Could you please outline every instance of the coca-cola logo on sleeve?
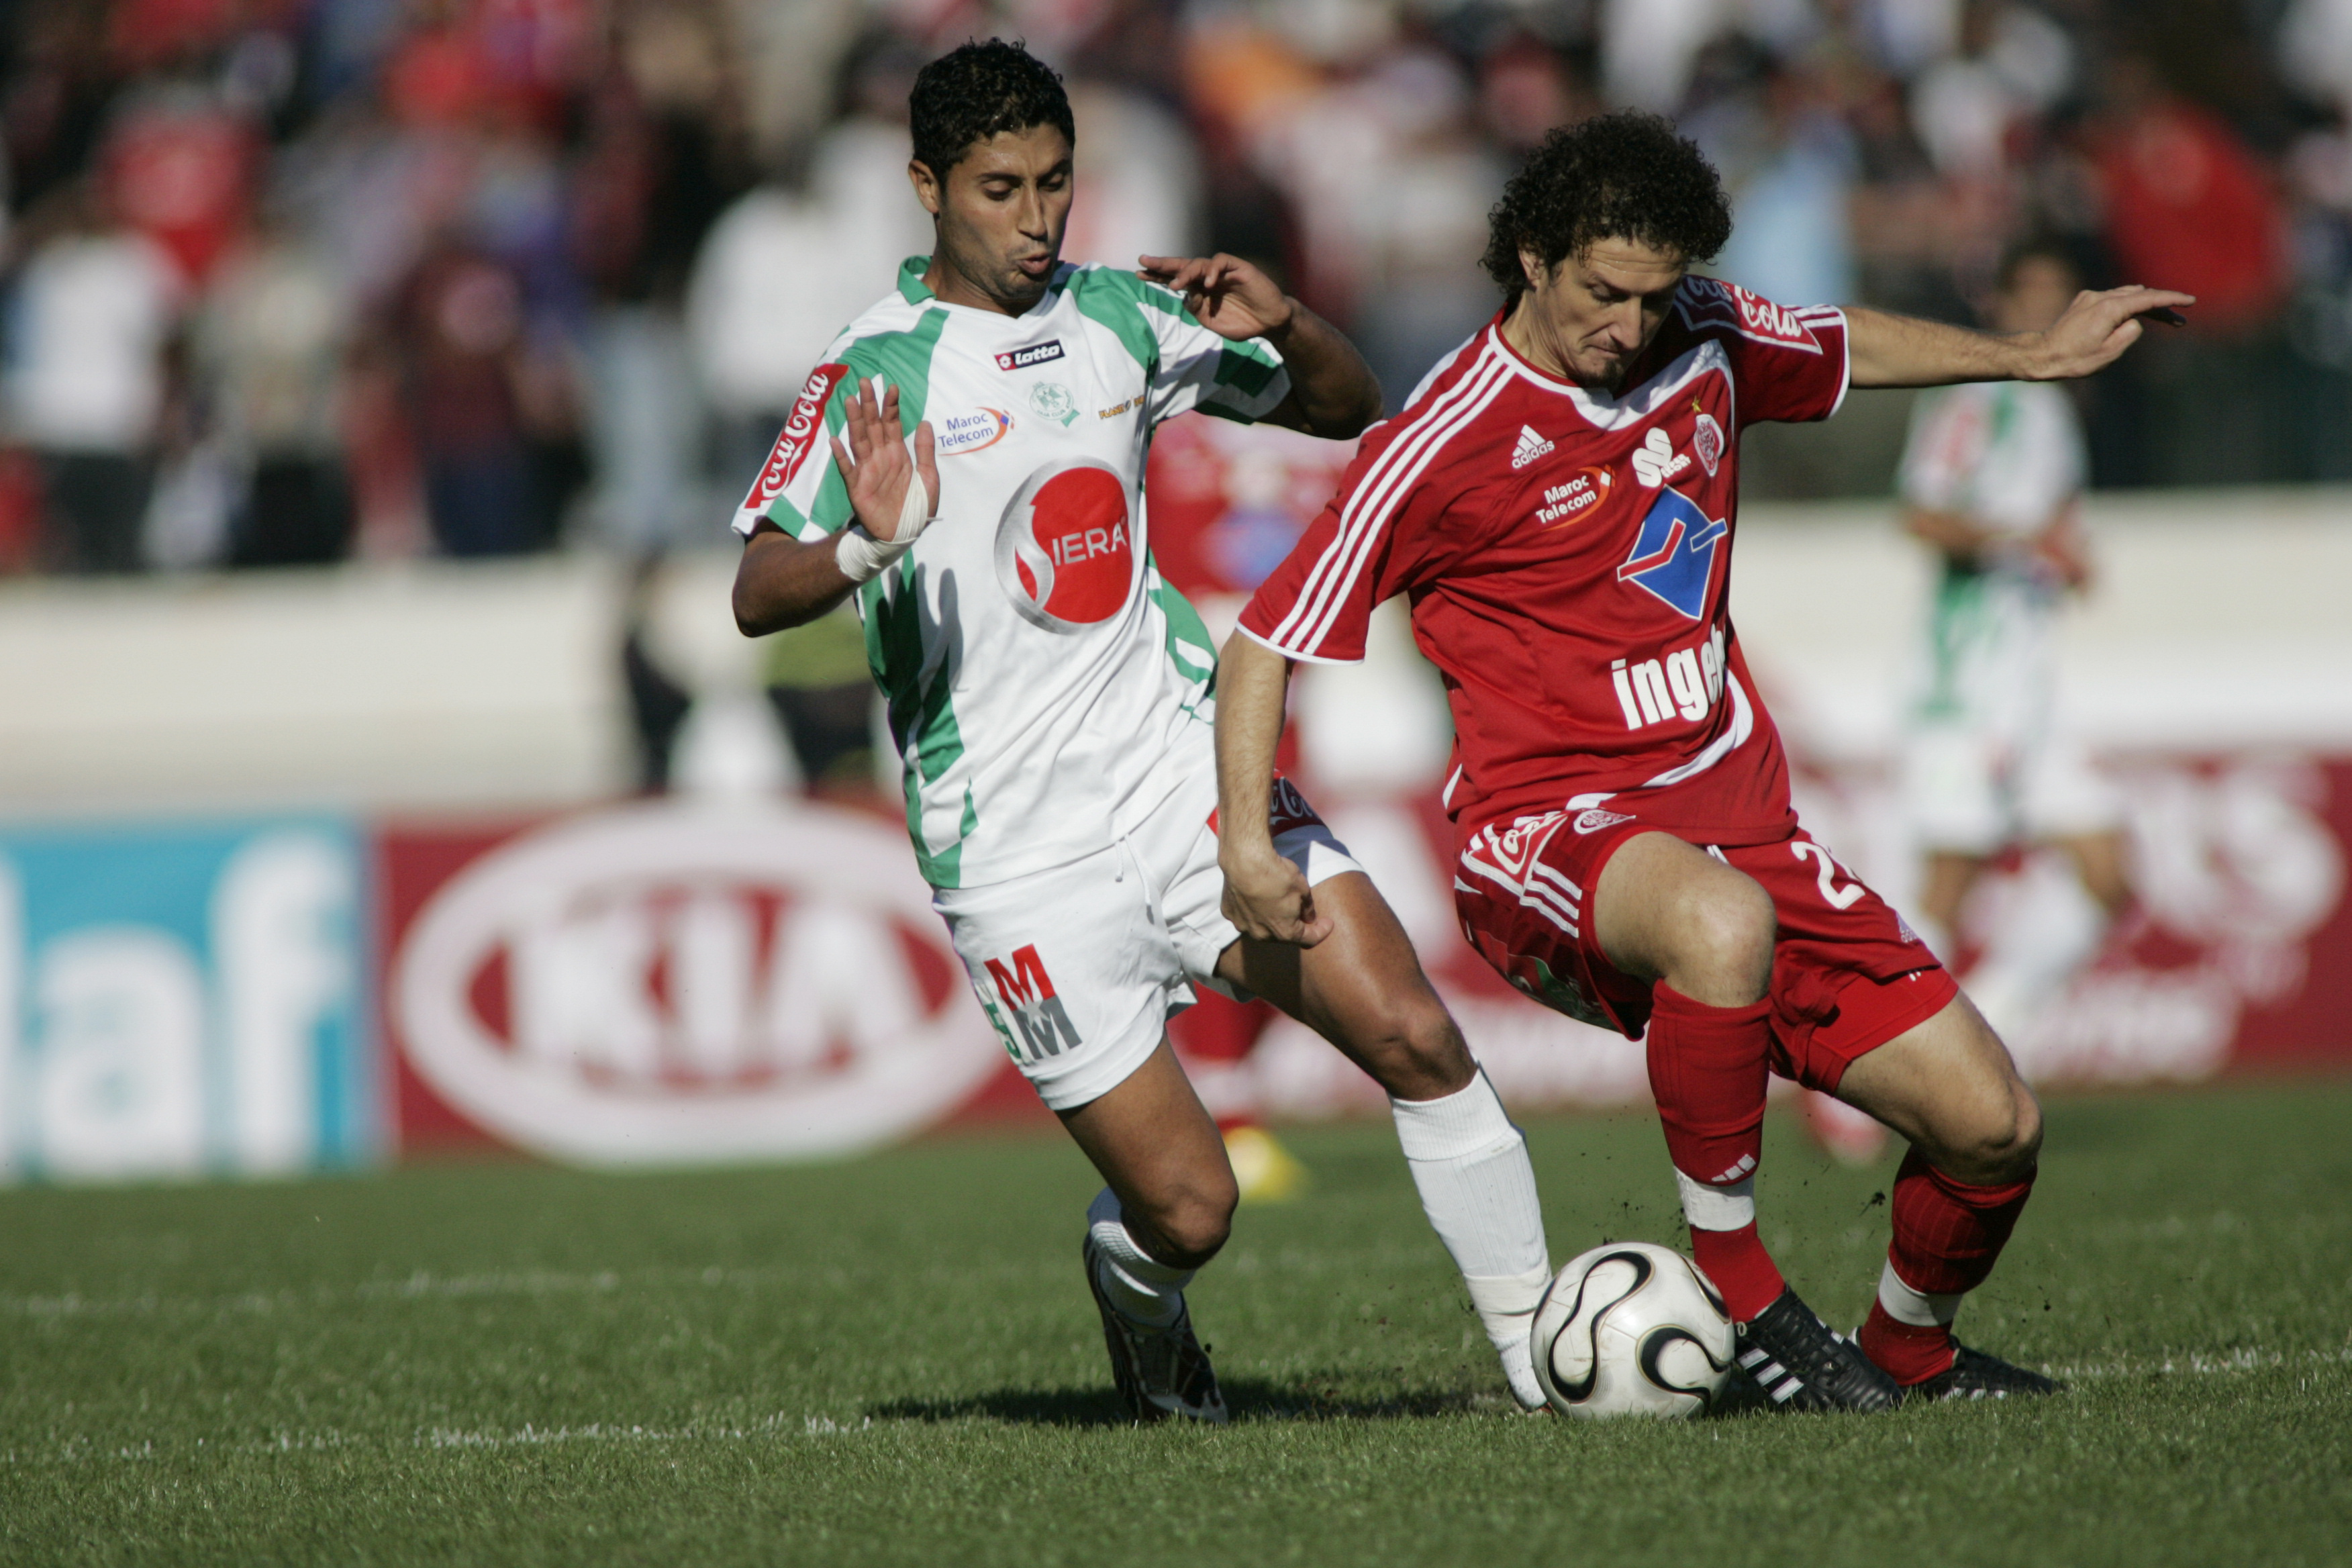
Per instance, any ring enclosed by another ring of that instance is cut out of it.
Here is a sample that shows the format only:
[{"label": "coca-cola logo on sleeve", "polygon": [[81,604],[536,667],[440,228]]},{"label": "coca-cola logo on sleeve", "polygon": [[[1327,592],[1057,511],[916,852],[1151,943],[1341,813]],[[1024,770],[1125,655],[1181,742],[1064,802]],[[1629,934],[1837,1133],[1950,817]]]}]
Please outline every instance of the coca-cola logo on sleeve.
[{"label": "coca-cola logo on sleeve", "polygon": [[763,514],[770,504],[791,484],[812,449],[821,445],[825,404],[849,372],[845,363],[829,362],[814,369],[794,404],[761,471],[744,503],[744,510]]}]

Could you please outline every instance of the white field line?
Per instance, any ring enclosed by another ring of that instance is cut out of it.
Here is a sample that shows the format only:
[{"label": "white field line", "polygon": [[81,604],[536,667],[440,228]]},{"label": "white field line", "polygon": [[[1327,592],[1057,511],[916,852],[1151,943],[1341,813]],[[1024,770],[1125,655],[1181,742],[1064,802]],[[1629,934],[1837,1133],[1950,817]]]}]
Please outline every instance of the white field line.
[{"label": "white field line", "polygon": [[668,1427],[614,1422],[547,1427],[527,1423],[517,1429],[432,1427],[408,1438],[358,1438],[333,1429],[278,1432],[263,1439],[221,1442],[200,1438],[191,1444],[161,1446],[151,1438],[129,1445],[101,1443],[84,1436],[68,1436],[47,1445],[0,1448],[0,1468],[85,1464],[110,1461],[151,1461],[169,1457],[175,1446],[181,1454],[245,1456],[356,1450],[432,1450],[489,1449],[575,1444],[616,1445],[656,1443],[769,1442],[860,1434],[875,1428],[872,1416],[840,1422],[827,1416],[809,1415],[797,1418],[779,1414],[748,1425],[690,1424]]},{"label": "white field line", "polygon": [[[695,1287],[759,1289],[801,1283],[840,1291],[858,1288],[858,1278],[838,1266],[670,1268],[623,1273],[610,1268],[586,1273],[533,1270],[442,1276],[419,1269],[402,1279],[366,1280],[352,1286],[212,1296],[97,1296],[70,1291],[53,1295],[0,1294],[0,1314],[38,1321],[167,1314],[235,1316],[339,1308],[355,1301],[368,1303],[595,1295]],[[1428,1262],[1423,1252],[1400,1245],[1341,1256],[1287,1247],[1276,1254],[1239,1249],[1221,1259],[1221,1271],[1236,1277],[1272,1272],[1300,1279],[1331,1273],[1388,1275]],[[924,1283],[952,1287],[981,1281],[1027,1283],[1075,1271],[1057,1260],[1003,1261],[976,1268],[926,1267],[907,1272]]]},{"label": "white field line", "polygon": [[2352,1343],[2339,1349],[2285,1352],[2248,1348],[2220,1354],[2189,1352],[2160,1358],[2131,1358],[2120,1361],[2048,1367],[2050,1373],[2064,1381],[2093,1381],[2159,1375],[2222,1375],[2291,1367],[2322,1367],[2352,1364]]},{"label": "white field line", "polygon": [[[567,1445],[763,1443],[866,1434],[877,1428],[871,1415],[846,1422],[822,1415],[791,1416],[780,1414],[745,1425],[690,1423],[675,1427],[612,1421],[549,1427],[528,1424],[513,1428],[428,1428],[408,1438],[355,1438],[336,1430],[285,1431],[257,1441],[212,1442],[200,1438],[181,1452],[238,1456],[360,1449],[485,1450]],[[2061,1365],[2045,1369],[2067,1381],[2090,1382],[2155,1375],[2229,1376],[2284,1368],[2317,1368],[2352,1365],[2352,1345],[2336,1350],[2289,1352],[2248,1349],[2218,1355],[2189,1352],[2168,1358]],[[152,1460],[168,1457],[152,1438],[132,1445],[106,1444],[78,1435],[49,1444],[0,1449],[0,1468]]]}]

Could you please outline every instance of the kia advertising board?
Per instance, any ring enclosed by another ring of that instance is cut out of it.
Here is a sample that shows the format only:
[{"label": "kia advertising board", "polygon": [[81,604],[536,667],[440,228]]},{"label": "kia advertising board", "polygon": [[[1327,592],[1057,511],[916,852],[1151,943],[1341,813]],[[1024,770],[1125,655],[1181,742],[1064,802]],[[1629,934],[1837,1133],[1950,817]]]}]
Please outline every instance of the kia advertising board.
[{"label": "kia advertising board", "polygon": [[21,1180],[153,1179],[208,1173],[269,1174],[368,1162],[382,1147],[375,1063],[367,1026],[362,841],[354,825],[338,818],[302,818],[195,826],[116,825],[0,831],[0,1175]]},{"label": "kia advertising board", "polygon": [[381,836],[386,1035],[397,1052],[403,1143],[414,1148],[486,1136],[547,1157],[599,1167],[736,1162],[844,1154],[915,1132],[948,1116],[1006,1063],[916,873],[902,828],[867,815],[815,804],[646,802],[509,830],[393,826]]}]

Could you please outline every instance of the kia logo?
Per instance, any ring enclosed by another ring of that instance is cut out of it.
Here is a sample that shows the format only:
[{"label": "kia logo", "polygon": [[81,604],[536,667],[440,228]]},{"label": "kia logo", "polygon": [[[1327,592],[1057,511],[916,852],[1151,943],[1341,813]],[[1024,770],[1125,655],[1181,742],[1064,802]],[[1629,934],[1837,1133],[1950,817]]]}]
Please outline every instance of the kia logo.
[{"label": "kia logo", "polygon": [[865,816],[830,807],[651,803],[571,819],[500,845],[457,873],[420,911],[391,968],[389,999],[412,1066],[455,1108],[502,1139],[551,1157],[598,1166],[704,1163],[843,1154],[918,1130],[951,1110],[994,1070],[1001,1057],[899,835]]}]

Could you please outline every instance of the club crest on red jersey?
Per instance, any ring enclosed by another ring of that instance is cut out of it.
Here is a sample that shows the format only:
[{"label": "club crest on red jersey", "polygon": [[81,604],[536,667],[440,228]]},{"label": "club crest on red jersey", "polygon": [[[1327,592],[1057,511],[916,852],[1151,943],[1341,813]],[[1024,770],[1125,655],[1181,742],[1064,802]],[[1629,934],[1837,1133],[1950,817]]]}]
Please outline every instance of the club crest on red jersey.
[{"label": "club crest on red jersey", "polygon": [[1717,553],[1728,531],[1725,521],[1709,519],[1695,503],[1676,490],[1664,488],[1642,521],[1633,550],[1617,570],[1618,580],[1643,590],[1686,617],[1696,620],[1705,614]]}]

